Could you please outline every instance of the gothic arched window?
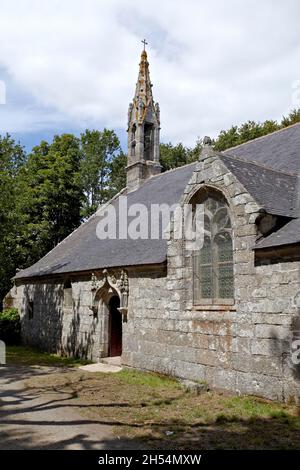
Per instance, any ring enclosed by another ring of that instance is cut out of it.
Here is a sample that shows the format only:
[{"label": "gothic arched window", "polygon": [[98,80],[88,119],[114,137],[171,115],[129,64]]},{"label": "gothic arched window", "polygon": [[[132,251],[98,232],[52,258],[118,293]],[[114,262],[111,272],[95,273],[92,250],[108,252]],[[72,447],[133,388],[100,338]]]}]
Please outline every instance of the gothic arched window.
[{"label": "gothic arched window", "polygon": [[225,199],[207,191],[204,198],[197,202],[204,205],[204,238],[202,248],[194,253],[193,280],[193,297],[194,305],[200,305],[213,304],[211,305],[233,304],[234,300],[233,252],[232,237],[232,229],[228,206]]},{"label": "gothic arched window", "polygon": [[154,128],[152,123],[145,123],[144,126],[144,156],[145,160],[153,160],[153,146]]}]

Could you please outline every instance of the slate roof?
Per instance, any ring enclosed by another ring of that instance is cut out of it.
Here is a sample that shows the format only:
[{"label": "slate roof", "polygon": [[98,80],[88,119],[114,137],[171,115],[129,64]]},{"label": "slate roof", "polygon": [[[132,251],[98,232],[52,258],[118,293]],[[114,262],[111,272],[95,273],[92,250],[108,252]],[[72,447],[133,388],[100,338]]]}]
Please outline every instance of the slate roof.
[{"label": "slate roof", "polygon": [[225,150],[224,154],[232,155],[262,164],[272,169],[286,171],[299,174],[300,166],[300,123],[298,123],[262,137],[253,140],[232,148]]},{"label": "slate roof", "polygon": [[[79,271],[84,271],[102,268],[163,263],[166,259],[167,245],[165,240],[161,239],[155,240],[151,239],[145,240],[120,239],[116,240],[109,239],[99,240],[96,235],[97,225],[101,218],[97,213],[71,234],[44,257],[32,266],[16,274],[16,279]],[[174,170],[169,171],[146,181],[139,189],[128,194],[128,208],[133,204],[142,203],[147,206],[164,203],[171,205],[179,201],[196,165],[191,164]],[[113,203],[117,205],[117,198]]]},{"label": "slate roof", "polygon": [[[296,217],[299,212],[297,206],[297,186],[300,179],[297,175],[282,171],[272,169],[257,163],[226,154],[222,154],[221,158],[227,167],[236,177],[261,206],[265,208],[268,213],[273,214],[290,217]],[[299,167],[300,165],[300,146],[299,148]]]},{"label": "slate roof", "polygon": [[[233,173],[259,204],[269,213],[294,219],[277,232],[259,241],[256,247],[261,248],[299,242],[300,216],[300,123],[293,126],[220,153],[220,157],[229,170]],[[167,244],[165,240],[134,240],[130,239],[106,240],[99,240],[96,235],[97,224],[100,220],[99,214],[95,214],[45,256],[32,266],[17,273],[16,278],[28,278],[63,273],[85,271],[107,267],[116,267],[163,263],[166,259]],[[128,206],[137,203],[142,203],[146,205],[164,203],[171,205],[179,201],[188,182],[197,164],[191,164],[164,173],[147,180],[139,189],[128,194]],[[112,203],[117,205],[117,197]]]},{"label": "slate roof", "polygon": [[255,248],[258,249],[268,248],[291,244],[300,243],[300,218],[292,220],[276,232],[273,233],[257,242]]}]

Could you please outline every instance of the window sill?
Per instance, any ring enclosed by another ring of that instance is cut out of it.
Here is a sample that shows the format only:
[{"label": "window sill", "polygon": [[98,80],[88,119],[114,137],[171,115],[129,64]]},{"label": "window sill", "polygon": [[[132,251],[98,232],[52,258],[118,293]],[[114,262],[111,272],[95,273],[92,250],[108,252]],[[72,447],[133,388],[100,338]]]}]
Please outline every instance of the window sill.
[{"label": "window sill", "polygon": [[201,305],[193,306],[192,309],[194,311],[236,311],[236,307],[237,306],[228,304],[229,305]]}]

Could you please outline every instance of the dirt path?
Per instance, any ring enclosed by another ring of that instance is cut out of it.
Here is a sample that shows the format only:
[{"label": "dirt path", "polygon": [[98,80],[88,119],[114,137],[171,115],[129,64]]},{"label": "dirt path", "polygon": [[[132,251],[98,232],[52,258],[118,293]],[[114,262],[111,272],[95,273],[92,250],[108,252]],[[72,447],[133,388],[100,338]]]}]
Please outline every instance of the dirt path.
[{"label": "dirt path", "polygon": [[26,388],[25,381],[33,377],[38,377],[65,372],[61,369],[52,367],[28,366],[0,366],[0,450],[9,449],[83,449],[136,449],[134,442],[129,442],[119,439],[113,434],[111,426],[102,424],[97,421],[83,417],[75,407],[73,402],[75,397],[71,393],[55,390],[40,391]]}]

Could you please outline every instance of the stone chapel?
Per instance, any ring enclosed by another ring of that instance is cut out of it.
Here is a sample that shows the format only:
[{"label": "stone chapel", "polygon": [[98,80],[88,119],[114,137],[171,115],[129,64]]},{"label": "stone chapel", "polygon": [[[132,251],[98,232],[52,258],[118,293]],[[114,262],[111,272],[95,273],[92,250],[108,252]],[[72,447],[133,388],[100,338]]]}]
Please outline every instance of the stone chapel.
[{"label": "stone chapel", "polygon": [[[23,342],[48,351],[88,358],[97,362],[109,357],[119,357],[122,365],[197,381],[206,381],[210,387],[281,400],[300,397],[300,356],[297,352],[300,334],[300,123],[222,152],[214,151],[209,138],[204,138],[204,146],[197,162],[162,173],[159,158],[160,108],[153,98],[146,50],[141,55],[135,94],[128,112],[128,149],[127,186],[109,202],[117,208],[121,197],[126,199],[128,213],[133,205],[170,207],[175,204],[204,207],[204,234],[202,248],[190,250],[184,237],[175,238],[172,217],[168,229],[169,236],[130,238],[98,239],[97,226],[108,205],[101,206],[97,212],[37,263],[17,273],[14,280],[15,284],[9,295],[20,311]],[[119,210],[117,217],[117,226],[122,215]]]}]

